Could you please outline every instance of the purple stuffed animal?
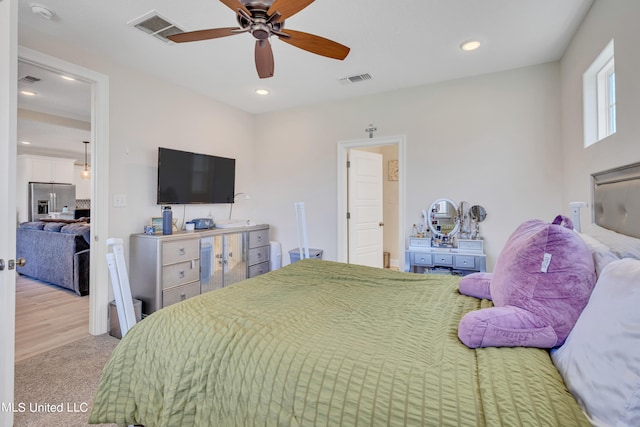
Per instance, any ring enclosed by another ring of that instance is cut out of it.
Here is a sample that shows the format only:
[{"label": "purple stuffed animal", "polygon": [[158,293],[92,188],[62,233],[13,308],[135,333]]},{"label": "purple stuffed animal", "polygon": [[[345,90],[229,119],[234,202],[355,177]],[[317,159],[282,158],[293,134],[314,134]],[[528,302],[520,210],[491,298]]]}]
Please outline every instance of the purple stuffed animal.
[{"label": "purple stuffed animal", "polygon": [[458,332],[460,340],[469,348],[512,346],[550,348],[562,345],[588,301],[596,280],[595,269],[590,251],[581,238],[574,232],[571,220],[559,214],[551,225],[538,220],[525,222],[511,235],[497,260],[493,273],[476,273],[462,278],[459,287],[460,293],[474,297],[492,299],[495,307],[469,312],[460,321]]}]

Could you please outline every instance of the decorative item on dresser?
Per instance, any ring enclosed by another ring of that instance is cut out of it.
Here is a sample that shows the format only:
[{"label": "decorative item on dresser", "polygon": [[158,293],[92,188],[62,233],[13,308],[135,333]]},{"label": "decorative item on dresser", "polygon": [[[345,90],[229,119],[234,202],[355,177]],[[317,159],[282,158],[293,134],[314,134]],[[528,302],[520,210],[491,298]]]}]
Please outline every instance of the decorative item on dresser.
[{"label": "decorative item on dresser", "polygon": [[433,202],[428,211],[422,211],[423,222],[414,226],[414,230],[408,240],[408,248],[405,252],[405,271],[425,273],[442,273],[464,275],[476,272],[486,272],[486,256],[484,252],[484,242],[479,236],[479,223],[486,218],[486,212],[484,208],[478,205],[471,206],[466,202],[461,202],[459,207],[453,200],[443,198]]},{"label": "decorative item on dresser", "polygon": [[269,225],[256,225],[243,227],[176,232],[170,235],[154,234],[134,234],[130,236],[131,282],[132,297],[143,302],[142,312],[147,315],[162,308],[208,291],[228,286],[238,281],[268,272],[270,268]]}]

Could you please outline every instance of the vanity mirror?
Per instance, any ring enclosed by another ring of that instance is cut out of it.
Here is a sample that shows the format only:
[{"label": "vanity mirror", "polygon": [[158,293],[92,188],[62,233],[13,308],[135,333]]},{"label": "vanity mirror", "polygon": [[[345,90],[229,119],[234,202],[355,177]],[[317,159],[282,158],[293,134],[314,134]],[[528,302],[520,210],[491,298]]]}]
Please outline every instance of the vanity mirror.
[{"label": "vanity mirror", "polygon": [[469,210],[469,215],[471,219],[471,238],[476,239],[481,238],[480,236],[479,223],[485,220],[487,215],[486,211],[483,206],[477,205],[473,205]]},{"label": "vanity mirror", "polygon": [[487,214],[485,209],[481,206],[479,205],[475,205],[470,208],[470,215],[474,222],[481,222],[485,220]]},{"label": "vanity mirror", "polygon": [[458,232],[460,224],[460,220],[458,214],[458,205],[450,199],[443,199],[445,198],[436,200],[432,203],[428,213],[429,217],[429,227],[433,235],[434,239],[451,242],[451,240]]}]

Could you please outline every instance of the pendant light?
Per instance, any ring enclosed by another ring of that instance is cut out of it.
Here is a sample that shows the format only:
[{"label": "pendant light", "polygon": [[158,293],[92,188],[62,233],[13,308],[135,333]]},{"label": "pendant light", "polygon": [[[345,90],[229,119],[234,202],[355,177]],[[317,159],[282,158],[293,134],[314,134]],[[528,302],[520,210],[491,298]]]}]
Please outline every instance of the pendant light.
[{"label": "pendant light", "polygon": [[87,146],[89,143],[89,141],[82,141],[85,145],[85,159],[84,168],[82,172],[80,173],[80,177],[84,180],[89,180],[91,176],[90,172],[88,168],[87,157]]}]

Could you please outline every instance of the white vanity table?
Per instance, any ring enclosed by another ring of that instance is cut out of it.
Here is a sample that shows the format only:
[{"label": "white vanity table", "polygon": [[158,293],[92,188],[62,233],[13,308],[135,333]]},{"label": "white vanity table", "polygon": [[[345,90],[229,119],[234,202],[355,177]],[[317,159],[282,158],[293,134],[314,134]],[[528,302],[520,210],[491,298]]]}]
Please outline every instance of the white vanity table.
[{"label": "white vanity table", "polygon": [[478,223],[485,219],[486,211],[478,205],[469,208],[465,202],[461,202],[460,207],[448,199],[438,199],[431,206],[429,212],[423,211],[424,223],[420,228],[424,231],[425,237],[409,237],[407,250],[405,252],[405,264],[404,271],[419,273],[442,273],[463,275],[486,271],[486,256],[484,252],[484,240],[478,237]]},{"label": "white vanity table", "polygon": [[449,272],[463,275],[478,272],[486,272],[486,256],[483,250],[483,240],[458,240],[458,247],[445,248],[426,246],[410,246],[405,252],[405,271],[418,273],[427,272],[447,272],[444,270],[449,270]]}]

